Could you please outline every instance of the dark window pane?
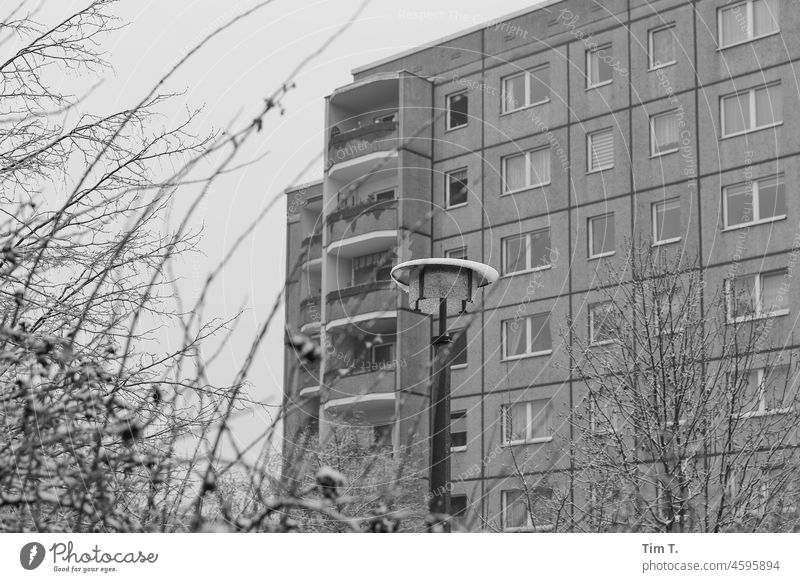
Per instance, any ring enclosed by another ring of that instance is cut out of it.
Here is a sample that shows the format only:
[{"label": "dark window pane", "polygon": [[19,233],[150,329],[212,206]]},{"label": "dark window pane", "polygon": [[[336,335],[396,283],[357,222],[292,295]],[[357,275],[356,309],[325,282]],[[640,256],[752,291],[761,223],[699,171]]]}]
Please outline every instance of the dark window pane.
[{"label": "dark window pane", "polygon": [[467,170],[458,170],[447,175],[448,201],[448,206],[454,206],[466,203],[467,201]]},{"label": "dark window pane", "polygon": [[451,351],[451,365],[467,365],[467,330],[456,330],[451,333],[454,340]]},{"label": "dark window pane", "polygon": [[468,121],[468,97],[466,93],[450,96],[448,99],[448,128],[451,129],[467,125]]}]

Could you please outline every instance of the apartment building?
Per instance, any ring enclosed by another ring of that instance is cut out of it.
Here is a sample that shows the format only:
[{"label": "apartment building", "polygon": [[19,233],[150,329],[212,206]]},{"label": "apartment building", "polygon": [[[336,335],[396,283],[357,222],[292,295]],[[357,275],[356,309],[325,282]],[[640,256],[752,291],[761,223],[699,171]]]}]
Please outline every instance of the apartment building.
[{"label": "apartment building", "polygon": [[631,237],[645,237],[656,247],[673,245],[699,257],[708,286],[723,286],[735,260],[742,285],[752,285],[757,310],[769,304],[775,319],[773,333],[790,337],[800,306],[796,282],[780,291],[792,266],[800,221],[800,199],[785,188],[800,177],[800,120],[791,116],[799,96],[794,62],[800,55],[800,14],[787,0],[562,0],[542,3],[491,23],[353,70],[353,83],[334,90],[325,100],[327,164],[322,180],[288,190],[286,327],[321,341],[323,360],[301,365],[293,349],[286,352],[286,441],[293,444],[301,427],[324,435],[328,424],[349,418],[367,427],[376,440],[397,449],[426,442],[431,321],[408,307],[407,298],[388,279],[393,263],[425,257],[469,258],[495,267],[502,276],[464,315],[451,317],[449,328],[458,332],[451,372],[453,507],[467,530],[524,529],[533,525],[509,468],[512,453],[525,458],[529,472],[569,473],[573,461],[558,442],[569,438],[568,410],[581,398],[564,349],[568,320],[575,332],[603,338],[593,310],[598,273],[608,261],[620,260]]}]

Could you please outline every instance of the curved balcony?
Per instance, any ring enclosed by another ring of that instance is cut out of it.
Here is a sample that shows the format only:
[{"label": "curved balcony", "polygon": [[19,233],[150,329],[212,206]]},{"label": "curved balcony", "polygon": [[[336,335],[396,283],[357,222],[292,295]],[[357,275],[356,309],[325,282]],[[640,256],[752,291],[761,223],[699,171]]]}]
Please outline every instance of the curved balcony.
[{"label": "curved balcony", "polygon": [[333,374],[334,378],[326,382],[327,390],[327,399],[323,405],[324,410],[330,414],[343,418],[356,419],[378,424],[391,421],[395,413],[395,396],[396,376],[394,368],[382,370],[365,372],[361,373],[357,367],[349,368],[349,373],[342,376]]},{"label": "curved balcony", "polygon": [[394,151],[398,144],[398,123],[394,121],[384,121],[365,125],[340,133],[336,133],[336,128],[330,137],[328,153],[332,174],[338,170],[337,166],[346,167],[347,163],[358,158],[367,156],[376,157],[376,153]]},{"label": "curved balcony", "polygon": [[326,296],[327,310],[326,316],[327,327],[331,328],[367,320],[375,320],[389,318],[396,318],[397,292],[390,281],[379,281],[333,291]]},{"label": "curved balcony", "polygon": [[320,296],[313,296],[302,300],[299,305],[299,307],[301,314],[301,332],[306,333],[320,327],[321,318],[321,300]]},{"label": "curved balcony", "polygon": [[302,268],[306,270],[321,270],[322,258],[322,233],[315,233],[304,238],[301,243],[301,255],[303,258]]},{"label": "curved balcony", "polygon": [[329,215],[326,220],[329,231],[328,251],[344,257],[351,257],[375,252],[389,248],[397,243],[398,207],[397,199],[377,202],[370,201],[337,210]]}]

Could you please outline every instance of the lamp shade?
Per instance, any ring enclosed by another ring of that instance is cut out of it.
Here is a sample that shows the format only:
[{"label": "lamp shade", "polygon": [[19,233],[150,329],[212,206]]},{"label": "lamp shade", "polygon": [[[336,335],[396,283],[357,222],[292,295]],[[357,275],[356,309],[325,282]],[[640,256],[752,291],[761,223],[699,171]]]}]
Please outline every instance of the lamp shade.
[{"label": "lamp shade", "polygon": [[494,282],[498,276],[497,270],[478,262],[459,259],[420,259],[404,262],[394,267],[391,272],[391,277],[401,289],[409,293],[409,303],[412,309],[430,315],[439,313],[440,299],[446,299],[448,316],[465,312],[467,303],[471,303],[478,288]]}]

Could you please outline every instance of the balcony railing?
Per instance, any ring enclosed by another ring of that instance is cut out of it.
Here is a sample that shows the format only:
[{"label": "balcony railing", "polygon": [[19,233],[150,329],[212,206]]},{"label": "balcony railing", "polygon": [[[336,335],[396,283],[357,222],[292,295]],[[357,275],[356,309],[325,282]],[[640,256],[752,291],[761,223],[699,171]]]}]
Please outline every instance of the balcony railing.
[{"label": "balcony railing", "polygon": [[307,262],[313,260],[321,258],[322,254],[322,233],[315,233],[303,238],[301,242],[301,253],[303,258],[303,262]]},{"label": "balcony railing", "polygon": [[369,201],[351,206],[341,208],[328,215],[327,220],[330,236],[330,241],[335,242],[346,238],[377,231],[396,230],[398,222],[397,199],[377,202]]},{"label": "balcony railing", "polygon": [[313,296],[302,300],[299,306],[301,313],[301,325],[305,326],[310,324],[319,323],[321,320],[321,300],[320,296]]},{"label": "balcony railing", "polygon": [[331,374],[329,378],[326,374],[326,385],[329,386],[327,400],[329,402],[345,398],[350,398],[375,394],[385,394],[395,392],[396,376],[394,367],[381,370],[364,372],[354,369],[351,373],[343,374]]},{"label": "balcony railing", "polygon": [[327,293],[327,321],[329,322],[368,313],[396,310],[397,294],[393,289],[391,281],[376,281]]},{"label": "balcony railing", "polygon": [[329,163],[335,164],[347,161],[376,152],[393,150],[397,146],[398,124],[394,121],[386,121],[367,125],[348,131],[332,135],[329,144]]}]

